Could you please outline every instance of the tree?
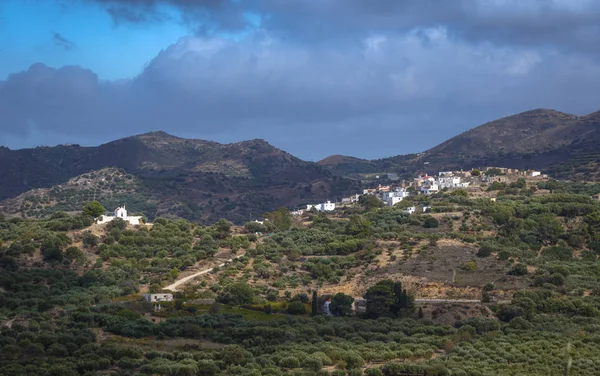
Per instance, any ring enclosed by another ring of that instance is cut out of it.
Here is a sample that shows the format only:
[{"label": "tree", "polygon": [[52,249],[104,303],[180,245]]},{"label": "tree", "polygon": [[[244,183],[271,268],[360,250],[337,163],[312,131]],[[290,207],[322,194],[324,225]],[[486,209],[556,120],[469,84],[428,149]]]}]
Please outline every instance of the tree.
[{"label": "tree", "polygon": [[414,300],[413,297],[408,294],[406,290],[402,288],[401,282],[394,282],[390,280],[383,280],[369,288],[364,296],[367,302],[366,306],[367,310],[367,315],[371,318],[375,318],[383,316],[394,317],[404,314],[408,310],[412,309]]},{"label": "tree", "polygon": [[435,218],[431,216],[426,216],[423,222],[423,227],[428,228],[437,228],[439,225],[439,221]]},{"label": "tree", "polygon": [[490,176],[496,176],[501,175],[501,170],[498,168],[491,168],[487,170],[486,169],[485,175]]},{"label": "tree", "polygon": [[479,176],[481,175],[481,171],[478,169],[474,169],[471,171],[471,175],[474,176]]},{"label": "tree", "polygon": [[83,207],[83,214],[86,215],[90,216],[94,218],[98,218],[99,217],[105,213],[105,208],[97,201],[93,201],[88,203]]},{"label": "tree", "polygon": [[288,304],[288,308],[287,310],[289,314],[294,314],[292,315],[301,314],[305,314],[306,312],[306,308],[304,304],[300,301],[298,300],[294,300]]},{"label": "tree", "polygon": [[225,289],[225,293],[221,295],[220,299],[223,303],[228,304],[236,305],[251,304],[254,298],[254,291],[252,287],[246,283],[242,282],[238,282],[230,285]]},{"label": "tree", "polygon": [[43,243],[40,249],[45,261],[51,262],[56,261],[61,262],[63,259],[63,253],[61,248],[61,244],[55,239],[46,239]]},{"label": "tree", "polygon": [[311,308],[311,312],[312,316],[316,316],[318,313],[318,295],[316,290],[312,292]]},{"label": "tree", "polygon": [[266,232],[266,228],[267,227],[262,224],[257,222],[252,221],[244,224],[245,229],[247,232],[252,234],[257,233],[261,233]]},{"label": "tree", "polygon": [[228,345],[223,348],[220,353],[221,359],[224,363],[229,365],[236,364],[242,365],[247,363],[251,357],[250,353],[240,346],[235,344],[231,344],[233,345]]},{"label": "tree", "polygon": [[384,203],[375,196],[374,195],[366,194],[368,195],[363,195],[359,197],[359,204],[363,206],[367,211],[375,210],[376,209],[384,206]]},{"label": "tree", "polygon": [[293,223],[293,219],[287,208],[281,207],[275,211],[271,212],[264,213],[264,218],[269,221],[269,224],[274,226],[276,231],[285,231],[289,229]]},{"label": "tree", "polygon": [[73,246],[66,249],[65,256],[68,259],[73,262],[74,261],[80,262],[86,259],[84,253],[78,248]]},{"label": "tree", "polygon": [[352,306],[354,299],[350,296],[346,295],[342,293],[336,293],[332,299],[331,306],[331,313],[336,316],[347,316],[351,315],[352,311]]},{"label": "tree", "polygon": [[213,226],[214,230],[216,234],[219,239],[224,239],[228,238],[231,234],[231,230],[232,224],[231,222],[223,218],[220,218]]},{"label": "tree", "polygon": [[83,236],[82,242],[85,248],[91,249],[96,246],[98,245],[98,237],[93,234],[89,231],[86,231]]},{"label": "tree", "polygon": [[358,236],[363,237],[369,237],[372,233],[371,226],[371,222],[363,216],[357,215],[352,215],[346,227],[346,233],[350,235]]},{"label": "tree", "polygon": [[552,193],[559,187],[558,182],[557,184],[556,180],[551,180],[546,183],[545,188],[547,189]]},{"label": "tree", "polygon": [[519,264],[515,264],[512,268],[507,274],[512,275],[519,276],[526,275],[528,272],[526,265],[525,265],[521,263],[517,263]]}]

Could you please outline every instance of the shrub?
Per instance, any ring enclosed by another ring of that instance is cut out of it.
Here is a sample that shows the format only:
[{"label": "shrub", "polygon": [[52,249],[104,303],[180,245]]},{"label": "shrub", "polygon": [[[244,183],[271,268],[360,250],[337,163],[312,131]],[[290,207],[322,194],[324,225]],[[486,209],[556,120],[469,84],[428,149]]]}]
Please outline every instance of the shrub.
[{"label": "shrub", "polygon": [[323,362],[319,357],[313,356],[309,356],[303,360],[302,363],[302,368],[303,368],[314,371],[319,371],[323,366]]},{"label": "shrub", "polygon": [[301,365],[297,357],[291,356],[290,356],[282,358],[279,362],[279,366],[285,368],[291,369],[293,368],[297,368]]},{"label": "shrub", "polygon": [[435,218],[430,216],[426,216],[423,221],[423,227],[428,228],[437,228],[439,225],[439,221]]},{"label": "shrub", "polygon": [[481,258],[488,257],[490,256],[493,251],[493,248],[487,245],[484,245],[477,251],[476,256]]},{"label": "shrub", "polygon": [[272,312],[272,306],[270,304],[266,304],[264,307],[264,312],[267,314],[271,314]]},{"label": "shrub", "polygon": [[517,263],[519,264],[516,264],[509,270],[507,274],[511,275],[520,276],[527,275],[528,273],[528,271],[526,265],[521,263]]},{"label": "shrub", "polygon": [[301,301],[295,300],[288,304],[288,313],[296,315],[297,314],[305,314],[306,312],[306,307]]},{"label": "shrub", "polygon": [[231,285],[226,288],[224,294],[219,297],[219,298],[223,303],[228,304],[236,305],[251,304],[254,298],[254,291],[252,287],[246,283],[242,282],[238,282]]},{"label": "shrub", "polygon": [[462,269],[468,271],[473,271],[477,270],[477,264],[475,260],[471,260],[466,262],[462,265]]},{"label": "shrub", "polygon": [[365,376],[383,376],[383,373],[380,368],[367,368],[365,371]]}]

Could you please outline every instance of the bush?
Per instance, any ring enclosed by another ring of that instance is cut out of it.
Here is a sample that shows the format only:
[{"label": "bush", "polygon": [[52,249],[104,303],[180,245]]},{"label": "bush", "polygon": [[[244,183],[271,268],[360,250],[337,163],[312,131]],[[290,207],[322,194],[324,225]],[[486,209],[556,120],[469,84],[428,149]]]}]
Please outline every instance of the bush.
[{"label": "bush", "polygon": [[264,312],[267,314],[272,314],[272,306],[270,304],[266,304],[264,307]]},{"label": "bush", "polygon": [[528,271],[526,265],[521,263],[517,263],[519,264],[516,264],[509,270],[507,274],[511,275],[520,276],[527,275],[528,273]]},{"label": "bush", "polygon": [[295,368],[299,368],[300,364],[300,363],[297,357],[291,356],[290,356],[282,358],[279,362],[279,366],[285,368],[290,369]]},{"label": "bush", "polygon": [[423,221],[423,227],[428,228],[437,228],[439,225],[439,221],[435,218],[430,216],[426,216]]},{"label": "bush", "polygon": [[306,312],[306,307],[301,301],[295,300],[288,304],[288,313],[293,315],[300,314],[305,314]]},{"label": "bush", "polygon": [[303,368],[314,371],[319,371],[323,366],[323,362],[319,357],[313,356],[309,356],[303,360],[302,364],[302,368]]},{"label": "bush", "polygon": [[380,368],[367,368],[365,371],[365,376],[383,376],[383,373]]},{"label": "bush", "polygon": [[220,301],[226,304],[237,305],[252,304],[254,297],[254,291],[252,287],[246,283],[242,282],[238,282],[231,285],[226,288],[224,294],[219,297]]},{"label": "bush", "polygon": [[487,245],[484,245],[477,251],[476,256],[482,258],[489,257],[493,251],[493,248]]}]

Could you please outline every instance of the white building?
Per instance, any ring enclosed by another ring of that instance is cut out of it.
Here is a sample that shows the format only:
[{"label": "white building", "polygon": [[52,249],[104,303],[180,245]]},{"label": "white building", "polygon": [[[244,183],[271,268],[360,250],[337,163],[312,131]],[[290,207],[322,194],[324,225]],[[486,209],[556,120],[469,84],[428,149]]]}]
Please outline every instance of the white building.
[{"label": "white building", "polygon": [[408,214],[412,214],[415,213],[416,209],[416,207],[412,206],[413,207],[409,207],[404,210],[404,212]]},{"label": "white building", "polygon": [[168,293],[160,293],[156,294],[143,294],[143,300],[146,302],[154,303],[155,302],[164,302],[173,301],[173,295]]},{"label": "white building", "polygon": [[455,174],[451,171],[442,171],[438,173],[438,176],[441,177],[445,176],[447,177],[452,176]]},{"label": "white building", "polygon": [[438,187],[437,183],[424,183],[420,188],[421,193],[427,195],[429,195],[434,194],[439,192],[439,185]]},{"label": "white building", "polygon": [[104,215],[99,217],[97,221],[98,224],[104,224],[112,221],[116,218],[120,218],[132,225],[139,225],[143,223],[142,216],[128,216],[127,210],[124,205],[123,207],[119,207],[115,209],[112,216],[108,216]]},{"label": "white building", "polygon": [[438,183],[440,189],[447,188],[454,188],[461,187],[461,179],[460,177],[448,176],[443,176],[439,178]]},{"label": "white building", "polygon": [[335,203],[330,203],[332,202],[328,201],[327,202],[319,204],[313,205],[307,205],[307,211],[312,209],[313,208],[314,208],[319,211],[323,212],[324,211],[331,211],[335,210]]},{"label": "white building", "polygon": [[532,177],[536,177],[541,175],[541,172],[540,171],[536,171],[532,170],[533,171],[529,171],[528,175]]},{"label": "white building", "polygon": [[384,192],[382,195],[382,199],[388,206],[392,206],[396,204],[404,199],[410,195],[410,193],[401,188],[397,188],[395,191],[389,192]]}]

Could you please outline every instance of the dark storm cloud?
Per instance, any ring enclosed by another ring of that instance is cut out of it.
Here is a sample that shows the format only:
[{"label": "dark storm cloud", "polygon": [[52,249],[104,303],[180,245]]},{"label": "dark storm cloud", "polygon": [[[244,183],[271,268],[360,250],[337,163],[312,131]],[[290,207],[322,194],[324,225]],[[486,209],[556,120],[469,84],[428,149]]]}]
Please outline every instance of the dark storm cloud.
[{"label": "dark storm cloud", "polygon": [[[495,118],[542,106],[579,114],[600,110],[600,65],[598,55],[600,2],[567,0],[541,1],[492,0],[420,1],[350,0],[307,1],[295,0],[198,1],[90,0],[103,6],[119,22],[160,22],[173,14],[163,7],[168,4],[181,10],[181,18],[199,33],[182,39],[160,52],[135,79],[116,82],[101,81],[93,72],[77,67],[51,68],[37,64],[0,82],[0,143],[14,147],[56,142],[84,142],[91,144],[137,133],[161,129],[183,136],[232,141],[261,137],[304,158],[317,158],[336,153],[373,158],[424,150],[458,133]],[[219,36],[218,30],[251,30],[237,42]],[[261,24],[252,26],[246,12],[263,15]]]},{"label": "dark storm cloud", "polygon": [[52,35],[53,41],[55,45],[62,48],[67,51],[72,51],[76,49],[77,49],[77,45],[73,42],[67,39],[59,33],[53,31]]},{"label": "dark storm cloud", "polygon": [[598,110],[600,101],[600,67],[594,60],[521,47],[513,48],[475,45],[448,37],[445,28],[428,28],[401,35],[376,34],[360,39],[341,40],[336,48],[320,45],[291,44],[282,39],[263,35],[237,42],[213,37],[186,37],[162,51],[135,79],[116,82],[101,81],[93,72],[77,67],[50,68],[38,63],[26,71],[11,75],[0,87],[0,143],[12,146],[57,140],[92,143],[159,129],[185,136],[230,141],[261,137],[302,157],[317,158],[336,153],[375,157],[420,151],[462,131],[497,117],[537,107],[549,107],[581,114]]},{"label": "dark storm cloud", "polygon": [[600,2],[592,0],[453,0],[339,0],[317,1],[295,0],[247,0],[243,1],[225,0],[196,1],[192,0],[87,0],[103,4],[113,17],[122,21],[143,22],[149,19],[160,19],[161,5],[170,5],[180,10],[185,21],[197,30],[204,30],[209,26],[214,30],[240,31],[250,26],[243,13],[251,12],[262,16],[262,27],[272,33],[278,33],[295,40],[326,41],[333,36],[357,34],[372,32],[403,32],[411,29],[444,26],[450,35],[475,42],[490,42],[502,45],[523,45],[527,46],[550,45],[569,51],[597,54],[600,41]]}]

